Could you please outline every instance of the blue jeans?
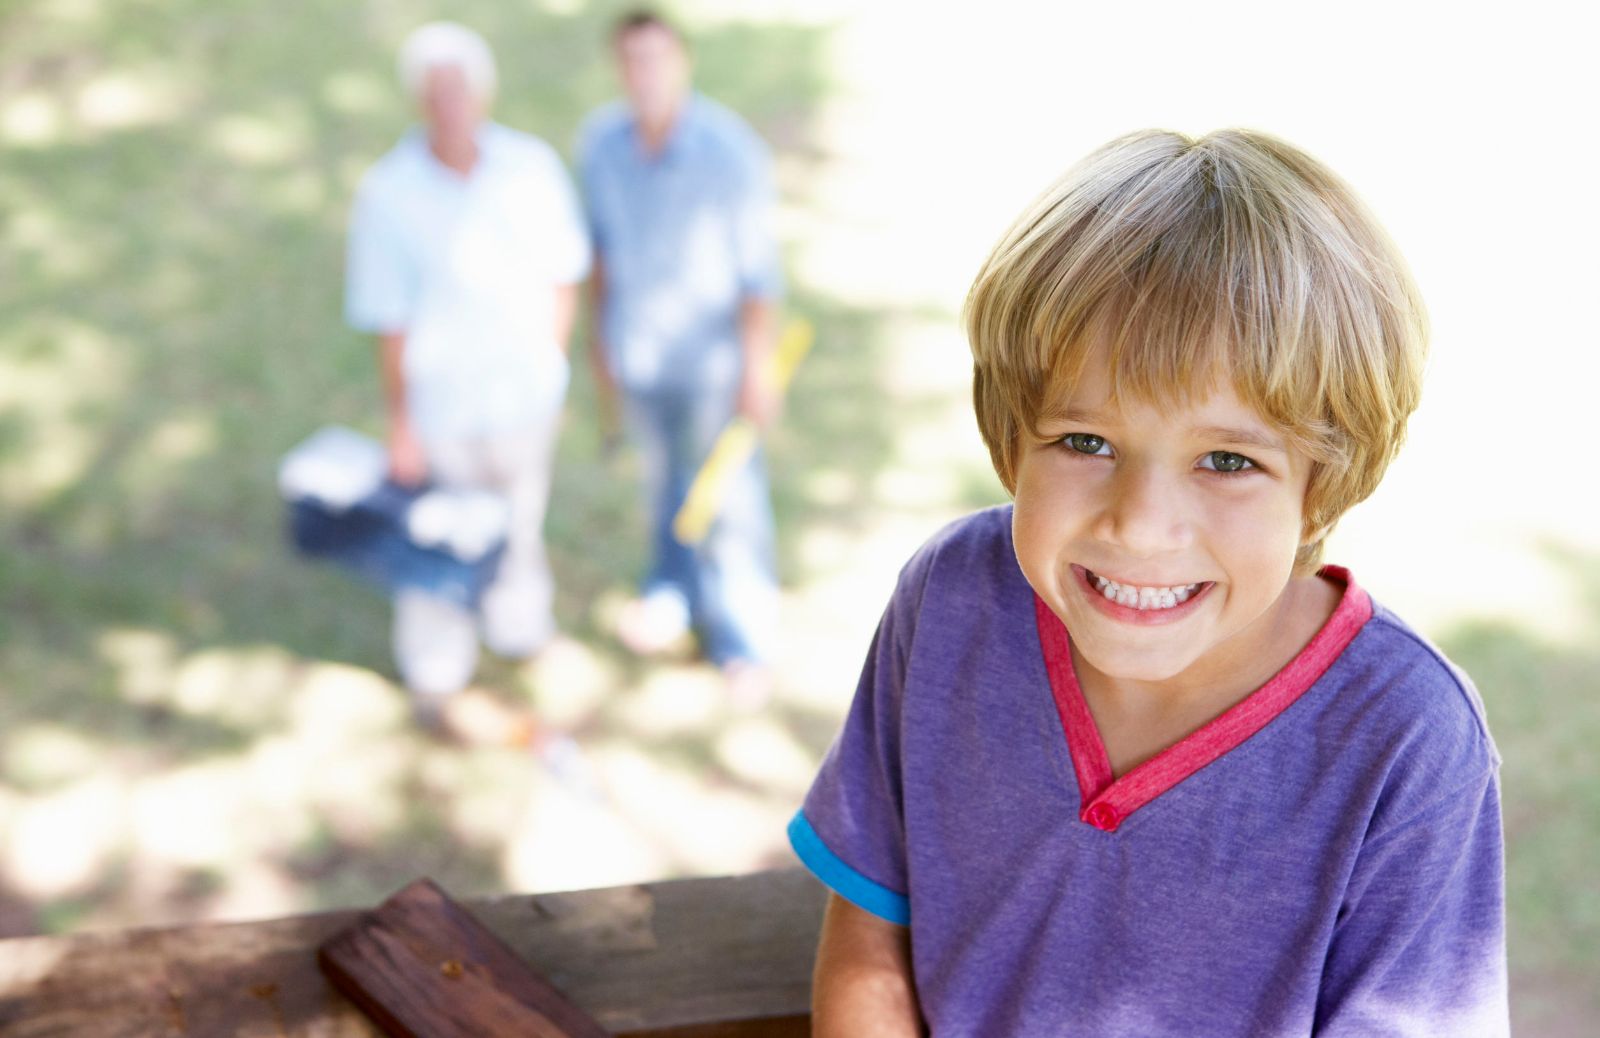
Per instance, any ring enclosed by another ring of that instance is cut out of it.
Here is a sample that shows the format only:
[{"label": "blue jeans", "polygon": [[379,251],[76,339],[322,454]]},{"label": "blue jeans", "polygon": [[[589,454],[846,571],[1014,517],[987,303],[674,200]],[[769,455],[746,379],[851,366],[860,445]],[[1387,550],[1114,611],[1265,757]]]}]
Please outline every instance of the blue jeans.
[{"label": "blue jeans", "polygon": [[769,662],[776,628],[777,592],[773,519],[764,457],[760,449],[730,480],[725,498],[705,540],[693,549],[678,542],[671,525],[694,477],[733,412],[733,392],[716,387],[697,391],[661,390],[625,394],[628,429],[643,455],[651,519],[652,563],[640,590],[645,597],[675,601],[699,636],[706,656],[718,666],[736,661]]}]

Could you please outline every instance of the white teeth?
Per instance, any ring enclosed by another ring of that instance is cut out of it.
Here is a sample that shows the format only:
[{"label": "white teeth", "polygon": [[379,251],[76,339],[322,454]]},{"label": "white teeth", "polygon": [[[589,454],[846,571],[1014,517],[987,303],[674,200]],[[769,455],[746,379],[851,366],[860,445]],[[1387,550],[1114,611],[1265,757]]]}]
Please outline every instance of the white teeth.
[{"label": "white teeth", "polygon": [[1095,574],[1091,574],[1093,586],[1109,600],[1128,607],[1142,610],[1169,609],[1186,601],[1195,594],[1200,587],[1199,583],[1166,587],[1149,587],[1119,584]]}]

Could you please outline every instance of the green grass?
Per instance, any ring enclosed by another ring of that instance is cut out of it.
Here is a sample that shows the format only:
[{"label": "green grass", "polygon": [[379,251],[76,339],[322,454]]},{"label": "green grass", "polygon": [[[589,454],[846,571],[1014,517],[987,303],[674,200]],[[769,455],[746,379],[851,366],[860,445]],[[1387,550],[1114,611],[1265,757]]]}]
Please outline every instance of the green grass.
[{"label": "green grass", "polygon": [[[355,180],[409,121],[392,76],[392,51],[408,27],[428,17],[453,16],[481,28],[495,45],[503,67],[499,118],[568,150],[582,113],[614,93],[602,41],[615,3],[563,12],[501,2],[413,3],[18,0],[0,6],[0,234],[0,684],[0,833],[0,934],[180,919],[274,903],[306,908],[372,902],[421,871],[466,894],[507,884],[503,831],[552,796],[514,755],[463,758],[415,738],[388,675],[387,610],[380,598],[335,573],[298,562],[285,550],[273,471],[285,449],[329,421],[377,430],[379,406],[371,343],[340,323],[344,219]],[[1600,763],[1600,639],[1555,644],[1509,623],[1484,621],[1434,633],[1481,687],[1503,755],[1516,1016],[1527,1034],[1576,1034],[1600,1012],[1592,976],[1600,955]],[[711,805],[735,803],[786,814],[793,792],[758,789],[718,757],[724,721],[655,731],[634,716],[651,673],[615,652],[595,621],[594,603],[626,588],[642,562],[643,533],[628,465],[606,465],[580,358],[547,523],[564,625],[593,650],[610,683],[581,723],[586,738],[652,755],[667,776],[695,775]],[[881,404],[887,319],[795,286],[791,306],[818,325],[817,345],[770,446],[785,584],[808,581],[800,537],[814,527],[864,533],[875,520],[874,480],[897,453],[896,431],[911,412]],[[830,92],[827,28],[770,22],[702,26],[695,36],[700,87],[746,113],[800,173],[827,152],[813,121]],[[162,815],[209,782],[238,782],[242,807],[214,815],[237,850],[190,849]],[[814,763],[838,722],[834,713],[785,706],[781,722]],[[1588,603],[1583,629],[1600,635],[1600,559],[1552,547]],[[17,835],[61,841],[84,874],[45,878]],[[659,871],[690,871],[701,860],[634,817]],[[55,818],[132,819],[103,846],[49,824]],[[532,687],[516,668],[490,663],[484,680],[505,695],[578,695]],[[991,475],[958,472],[952,507],[993,501]],[[352,700],[366,712],[325,732],[304,717]],[[786,186],[789,203],[806,206],[803,176]],[[277,753],[304,764],[317,781],[282,769]]]},{"label": "green grass", "polygon": [[[284,451],[331,421],[376,431],[381,418],[372,343],[340,322],[345,215],[356,180],[411,120],[393,77],[393,52],[407,29],[428,17],[457,17],[486,33],[501,60],[500,121],[540,134],[567,153],[583,114],[615,93],[605,40],[616,3],[561,14],[505,3],[189,3],[15,3],[0,9],[0,108],[8,135],[0,185],[0,477],[0,817],[108,776],[128,791],[212,761],[246,762],[292,730],[289,714],[310,664],[336,663],[388,675],[387,608],[380,596],[288,553],[273,474]],[[455,799],[483,786],[473,763],[438,756],[402,730],[383,729],[423,761],[388,772],[375,792],[405,807],[388,823],[352,836],[304,796],[305,822],[259,853],[313,904],[372,900],[415,869],[432,868],[470,890],[502,883],[496,843],[460,836]],[[579,357],[547,529],[560,585],[559,617],[632,683],[642,673],[595,630],[593,603],[628,587],[642,564],[644,539],[631,472],[602,462],[590,388]],[[877,348],[877,319],[799,290],[790,305],[818,325],[818,344],[791,408],[808,420],[776,434],[771,446],[780,524],[797,531],[823,511],[801,488],[807,466],[820,457],[864,486],[889,446],[884,415],[864,405]],[[732,104],[801,166],[810,160],[812,115],[827,90],[826,30],[808,25],[721,23],[696,32],[699,88]],[[155,864],[131,836],[97,857],[100,873],[41,896],[15,888],[0,860],[0,933],[201,913],[215,883],[189,881],[180,863]],[[257,684],[276,676],[284,690],[200,703],[183,699],[229,683]],[[49,765],[50,748],[64,731],[85,742],[82,767]],[[516,669],[488,663],[484,681],[510,697],[531,691]],[[798,575],[785,540],[785,575]]]},{"label": "green grass", "polygon": [[[1600,734],[1600,639],[1574,645],[1554,643],[1507,623],[1476,621],[1442,633],[1441,646],[1466,669],[1480,688],[1503,760],[1502,787],[1506,839],[1510,954],[1514,972],[1513,997],[1522,1034],[1577,1034],[1579,1024],[1600,1018],[1600,995],[1594,984],[1595,964],[1600,962],[1600,885],[1595,882],[1595,862],[1600,861],[1600,757],[1593,751]],[[1571,577],[1586,613],[1581,629],[1600,632],[1600,560],[1554,544],[1546,552]]]},{"label": "green grass", "polygon": [[[371,343],[339,323],[344,218],[355,179],[402,131],[409,117],[391,77],[393,45],[424,10],[414,4],[299,4],[288,17],[278,5],[195,3],[110,5],[82,23],[47,17],[48,4],[15,4],[4,17],[0,57],[16,90],[50,99],[61,114],[55,141],[8,150],[0,172],[0,210],[27,230],[21,247],[0,252],[0,352],[7,377],[24,372],[46,392],[0,402],[1,535],[7,545],[1,632],[26,655],[37,649],[81,661],[71,686],[93,685],[94,632],[119,623],[160,627],[192,646],[260,640],[321,657],[382,666],[383,615],[358,588],[284,560],[271,478],[286,448],[327,421],[376,429],[379,415]],[[492,2],[449,6],[497,43],[504,72],[498,117],[567,147],[583,112],[613,93],[603,43],[610,7],[564,17]],[[763,130],[799,134],[822,91],[821,30],[737,25],[708,31],[698,43],[704,86],[743,108]],[[615,534],[611,553],[566,552],[568,605],[630,575],[639,563],[632,488],[619,478],[595,478],[598,453],[582,384],[572,403],[550,539],[568,547],[596,531]],[[148,123],[92,129],[73,119],[85,86],[110,73],[154,84],[147,93],[176,98]],[[817,303],[825,347],[814,369],[829,368],[828,346],[860,341],[862,319]],[[786,519],[804,506],[785,495]],[[743,68],[764,74],[741,84]],[[860,444],[847,427],[837,439]]]}]

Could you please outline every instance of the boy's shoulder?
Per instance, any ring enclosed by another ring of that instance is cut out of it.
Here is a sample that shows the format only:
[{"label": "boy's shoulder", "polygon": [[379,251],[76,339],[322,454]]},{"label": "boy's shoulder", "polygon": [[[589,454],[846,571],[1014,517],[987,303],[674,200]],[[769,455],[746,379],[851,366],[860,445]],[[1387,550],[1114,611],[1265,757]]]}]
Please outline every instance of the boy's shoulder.
[{"label": "boy's shoulder", "polygon": [[1011,536],[1012,505],[1006,504],[980,510],[950,522],[929,537],[910,558],[901,570],[898,593],[912,592],[922,596],[931,587],[943,593],[964,589],[969,592],[987,591],[986,585],[1012,582],[1006,578],[1020,578]]},{"label": "boy's shoulder", "polygon": [[1461,728],[1463,737],[1477,740],[1492,750],[1485,709],[1481,696],[1469,676],[1429,639],[1414,629],[1388,607],[1373,600],[1372,615],[1363,632],[1369,643],[1360,647],[1361,651],[1377,657],[1384,665],[1374,669],[1370,679],[1429,689],[1429,695],[1408,697],[1407,701],[1429,722],[1450,721]]},{"label": "boy's shoulder", "polygon": [[1342,654],[1337,713],[1344,720],[1350,760],[1385,761],[1387,796],[1373,820],[1374,832],[1387,830],[1452,795],[1477,788],[1497,771],[1501,758],[1491,736],[1482,699],[1470,678],[1437,647],[1387,607],[1374,600],[1370,619]]},{"label": "boy's shoulder", "polygon": [[1019,654],[1038,650],[1033,621],[1034,596],[1018,565],[1011,539],[1011,506],[1003,505],[970,514],[941,527],[904,563],[887,612],[900,644],[915,657],[937,668],[949,667],[970,654]]}]

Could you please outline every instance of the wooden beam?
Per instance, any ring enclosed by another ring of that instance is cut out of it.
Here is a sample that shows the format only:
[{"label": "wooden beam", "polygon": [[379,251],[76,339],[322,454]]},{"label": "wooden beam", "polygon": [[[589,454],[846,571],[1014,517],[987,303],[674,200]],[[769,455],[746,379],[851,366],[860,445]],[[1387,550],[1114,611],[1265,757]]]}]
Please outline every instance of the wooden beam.
[{"label": "wooden beam", "polygon": [[[803,871],[787,870],[737,877],[686,880],[567,893],[465,900],[468,909],[515,952],[618,1038],[789,1038],[806,1033],[811,965],[825,898],[825,890]],[[0,1033],[11,1038],[178,1038],[240,1035],[279,1038],[375,1038],[380,1032],[329,984],[316,965],[316,947],[359,920],[360,913],[346,911],[266,921],[0,941]]]},{"label": "wooden beam", "polygon": [[317,951],[318,963],[337,989],[395,1038],[457,1038],[464,1035],[512,1035],[528,1038],[612,1038],[598,1023],[525,962],[431,880],[422,879],[412,883],[322,945]]}]

